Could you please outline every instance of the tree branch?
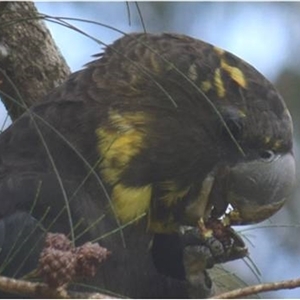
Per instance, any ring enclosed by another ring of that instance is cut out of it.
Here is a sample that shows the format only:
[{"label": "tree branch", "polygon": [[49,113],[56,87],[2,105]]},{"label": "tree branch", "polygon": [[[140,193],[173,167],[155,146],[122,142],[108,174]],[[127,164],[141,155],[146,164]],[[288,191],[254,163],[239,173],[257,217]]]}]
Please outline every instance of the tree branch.
[{"label": "tree branch", "polygon": [[247,296],[263,292],[280,290],[283,289],[290,289],[299,288],[300,286],[300,278],[295,279],[271,283],[268,283],[260,284],[243,288],[238,289],[220,294],[213,297],[215,299],[229,299],[240,298],[244,298]]},{"label": "tree branch", "polygon": [[53,298],[68,299],[72,298],[85,299],[107,299],[116,298],[100,293],[90,293],[72,292],[67,290],[63,288],[53,289],[55,288],[50,288],[47,284],[41,283],[35,283],[23,280],[16,279],[0,276],[0,290],[9,293],[15,294],[19,294],[23,296],[28,296],[34,298]]},{"label": "tree branch", "polygon": [[70,73],[69,67],[60,53],[43,21],[39,19],[37,10],[32,2],[1,2],[0,9],[0,96],[10,116],[13,120],[22,114],[27,107],[42,100],[44,95],[53,88],[61,84]]}]

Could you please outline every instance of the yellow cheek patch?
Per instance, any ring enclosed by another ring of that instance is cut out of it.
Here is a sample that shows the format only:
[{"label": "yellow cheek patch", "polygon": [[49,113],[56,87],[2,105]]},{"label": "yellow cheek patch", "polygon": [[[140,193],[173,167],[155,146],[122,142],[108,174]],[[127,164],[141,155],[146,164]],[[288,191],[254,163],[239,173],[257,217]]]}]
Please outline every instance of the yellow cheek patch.
[{"label": "yellow cheek patch", "polygon": [[[151,52],[150,56],[149,54],[151,66],[153,68],[150,70],[157,74],[160,74],[161,72],[161,68],[160,61],[161,61],[158,55],[158,54]],[[150,49],[149,51],[151,51]]]},{"label": "yellow cheek patch", "polygon": [[266,136],[264,139],[264,143],[267,145],[270,143],[271,139],[271,137],[270,136]]},{"label": "yellow cheek patch", "polygon": [[148,185],[140,187],[127,187],[122,184],[118,184],[113,188],[112,195],[112,200],[115,212],[117,216],[122,223],[126,223],[131,221],[137,218],[143,214],[148,212],[150,205],[151,198],[152,194],[152,186]]},{"label": "yellow cheek patch", "polygon": [[275,150],[275,151],[280,149],[281,148],[283,143],[282,140],[272,140],[270,136],[264,138],[264,144],[270,148],[270,149]]},{"label": "yellow cheek patch", "polygon": [[188,70],[188,76],[192,81],[196,81],[198,77],[197,69],[197,65],[195,64],[191,64]]},{"label": "yellow cheek patch", "polygon": [[164,73],[170,71],[175,68],[174,64],[168,61],[162,57],[160,57],[160,54],[154,52],[150,49],[148,50],[147,51],[145,57],[148,57],[148,60],[146,64],[145,63],[146,72],[149,73],[147,72],[153,73],[159,75]]},{"label": "yellow cheek patch", "polygon": [[220,56],[222,56],[225,52],[226,51],[218,47],[214,46],[214,48],[213,48],[216,53]]},{"label": "yellow cheek patch", "polygon": [[[224,58],[224,53],[225,55],[226,51],[217,47],[214,47],[214,50],[216,53],[221,59],[220,63],[221,65],[221,69],[225,71],[230,76],[232,80],[236,82],[240,87],[245,88],[247,87],[247,84],[246,79],[243,73],[238,67],[232,66],[227,63]],[[220,84],[221,76],[220,78],[218,73],[217,75],[217,70],[219,74],[218,68],[215,73],[215,84],[217,88],[219,97],[223,97],[219,95],[225,95],[225,92],[223,91],[223,87]]]},{"label": "yellow cheek patch", "polygon": [[201,90],[204,92],[208,92],[212,87],[212,83],[210,81],[206,80],[206,81],[201,82]]},{"label": "yellow cheek patch", "polygon": [[109,125],[106,127],[103,126],[96,130],[96,134],[98,138],[98,150],[101,155],[101,165],[100,163],[101,172],[108,183],[113,184],[118,181],[130,162],[132,158],[139,154],[144,145],[144,140],[147,133],[143,130],[147,118],[144,113],[139,112],[135,113],[125,113],[121,115],[115,112],[111,112],[109,118]]},{"label": "yellow cheek patch", "polygon": [[245,77],[243,73],[239,68],[228,65],[222,58],[221,63],[221,68],[227,72],[232,79],[233,80],[240,86],[243,88],[246,88],[246,81]]},{"label": "yellow cheek patch", "polygon": [[275,150],[277,150],[281,148],[282,144],[282,140],[276,140],[274,143],[273,147],[271,147]]},{"label": "yellow cheek patch", "polygon": [[226,91],[224,87],[224,84],[221,77],[221,71],[218,67],[215,71],[214,78],[214,84],[216,88],[218,96],[221,98],[223,98],[225,95]]}]

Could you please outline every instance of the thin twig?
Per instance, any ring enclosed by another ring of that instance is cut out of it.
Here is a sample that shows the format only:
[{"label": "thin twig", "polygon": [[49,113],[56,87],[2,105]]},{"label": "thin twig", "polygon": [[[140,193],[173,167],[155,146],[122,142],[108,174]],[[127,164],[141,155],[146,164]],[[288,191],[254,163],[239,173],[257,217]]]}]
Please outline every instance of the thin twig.
[{"label": "thin twig", "polygon": [[280,290],[283,289],[290,289],[299,288],[300,286],[300,278],[289,280],[288,280],[270,283],[267,283],[255,285],[243,288],[238,289],[220,294],[213,297],[215,299],[226,299],[243,298],[247,296],[252,295],[263,292]]},{"label": "thin twig", "polygon": [[62,288],[55,289],[51,288],[46,284],[42,283],[35,283],[23,280],[16,279],[0,276],[0,290],[8,293],[17,294],[24,296],[29,296],[33,298],[53,298],[68,299],[72,298],[91,299],[105,299],[116,298],[105,294],[99,293],[90,293],[72,292]]}]

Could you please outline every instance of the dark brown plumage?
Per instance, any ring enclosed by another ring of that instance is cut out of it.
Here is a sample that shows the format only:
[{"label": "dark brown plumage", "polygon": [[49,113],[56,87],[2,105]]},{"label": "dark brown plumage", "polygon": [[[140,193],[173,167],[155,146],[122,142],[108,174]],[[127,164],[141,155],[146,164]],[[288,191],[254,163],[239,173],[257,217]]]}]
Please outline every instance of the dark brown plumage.
[{"label": "dark brown plumage", "polygon": [[[172,34],[155,35],[147,34],[130,34],[116,41],[84,69],[71,75],[67,81],[48,95],[44,102],[31,108],[0,136],[0,151],[1,239],[6,244],[6,222],[21,218],[22,222],[33,222],[32,228],[40,219],[42,227],[52,232],[69,233],[76,243],[96,239],[113,253],[101,269],[96,280],[98,287],[130,297],[187,297],[183,256],[184,245],[179,234],[181,226],[197,226],[199,220],[217,219],[223,216],[229,203],[236,210],[228,218],[234,222],[244,224],[258,222],[270,216],[282,206],[293,184],[295,170],[292,149],[292,122],[285,104],[273,86],[252,67],[230,53],[190,37]],[[24,268],[14,268],[12,262],[2,270],[9,275],[22,275],[32,266],[25,263]],[[198,298],[209,295],[206,289]],[[5,261],[4,252],[0,256],[1,261]],[[200,273],[205,274],[205,264]]]}]

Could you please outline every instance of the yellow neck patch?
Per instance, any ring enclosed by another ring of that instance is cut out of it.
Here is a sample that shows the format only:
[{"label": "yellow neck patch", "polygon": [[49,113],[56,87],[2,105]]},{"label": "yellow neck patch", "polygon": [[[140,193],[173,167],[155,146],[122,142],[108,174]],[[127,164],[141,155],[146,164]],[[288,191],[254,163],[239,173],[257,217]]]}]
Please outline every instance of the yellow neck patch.
[{"label": "yellow neck patch", "polygon": [[117,111],[113,110],[109,112],[107,126],[102,126],[97,129],[96,133],[98,140],[98,150],[101,156],[100,167],[100,171],[106,182],[113,187],[111,197],[116,215],[122,224],[132,221],[148,211],[150,204],[152,192],[152,187],[149,185],[138,187],[129,187],[122,184],[122,176],[130,164],[132,159],[141,152],[145,145],[145,141],[146,133],[145,129],[148,118],[144,112],[132,112],[120,113]]},{"label": "yellow neck patch", "polygon": [[144,146],[144,141],[146,134],[144,129],[147,121],[147,117],[145,113],[141,112],[123,113],[122,115],[116,111],[111,111],[109,114],[109,121],[107,126],[102,126],[95,131],[98,138],[98,150],[101,155],[101,159],[100,168],[105,180],[110,184],[114,184],[120,180],[122,174],[126,169],[130,163],[131,159],[140,153],[140,152]]},{"label": "yellow neck patch", "polygon": [[131,221],[137,218],[143,214],[148,212],[152,195],[152,186],[148,185],[140,187],[127,187],[122,184],[118,184],[113,188],[112,195],[113,203],[116,214],[118,218],[123,224]]}]

